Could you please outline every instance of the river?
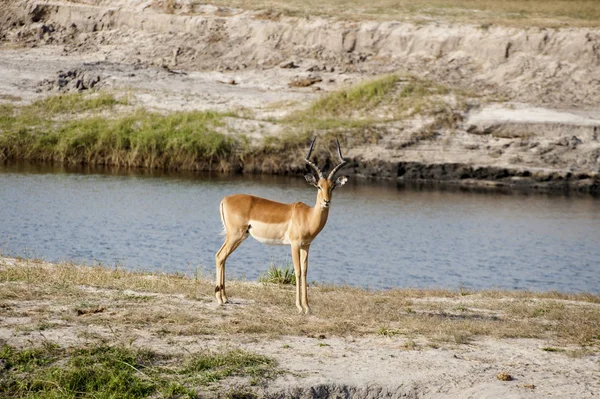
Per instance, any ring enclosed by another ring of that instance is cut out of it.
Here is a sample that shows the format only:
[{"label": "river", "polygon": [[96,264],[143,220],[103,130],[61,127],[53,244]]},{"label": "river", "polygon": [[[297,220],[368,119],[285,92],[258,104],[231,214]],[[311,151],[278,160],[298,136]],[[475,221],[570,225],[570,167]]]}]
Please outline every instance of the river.
[{"label": "river", "polygon": [[[454,189],[396,187],[390,184],[351,181],[334,192],[328,224],[311,246],[308,280],[313,282],[344,284],[380,289],[397,287],[550,290],[600,293],[600,199],[589,196],[552,195],[537,193],[476,192]],[[120,265],[127,269],[203,275],[212,279],[214,275],[214,255],[222,243],[219,203],[222,197],[234,193],[250,193],[283,202],[303,202],[314,206],[317,191],[300,177],[233,176],[92,169],[85,170],[35,165],[0,165],[0,252],[6,256],[36,257],[50,261],[72,261],[90,264]],[[228,258],[226,276],[255,280],[273,263],[280,266],[290,262],[289,248],[285,246],[266,246],[249,238]]]}]

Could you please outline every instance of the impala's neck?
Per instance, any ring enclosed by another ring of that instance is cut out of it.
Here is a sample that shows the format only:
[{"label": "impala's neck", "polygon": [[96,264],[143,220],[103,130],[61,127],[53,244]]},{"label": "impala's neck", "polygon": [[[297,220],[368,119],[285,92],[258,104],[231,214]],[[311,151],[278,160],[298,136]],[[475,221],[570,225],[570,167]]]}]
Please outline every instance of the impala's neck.
[{"label": "impala's neck", "polygon": [[326,224],[329,212],[329,206],[325,207],[323,205],[323,199],[318,194],[315,206],[311,209],[311,225],[316,227],[316,231],[320,232],[325,225]]}]

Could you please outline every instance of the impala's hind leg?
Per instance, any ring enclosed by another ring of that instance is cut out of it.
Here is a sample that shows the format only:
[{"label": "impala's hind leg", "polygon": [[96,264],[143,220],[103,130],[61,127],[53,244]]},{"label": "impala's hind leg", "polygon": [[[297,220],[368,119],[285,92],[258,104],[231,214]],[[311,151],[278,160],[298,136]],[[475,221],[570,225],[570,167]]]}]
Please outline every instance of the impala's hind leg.
[{"label": "impala's hind leg", "polygon": [[228,302],[225,289],[225,263],[229,255],[248,237],[248,233],[246,231],[233,235],[228,233],[224,243],[216,255],[216,280],[215,295],[219,304],[223,304]]}]

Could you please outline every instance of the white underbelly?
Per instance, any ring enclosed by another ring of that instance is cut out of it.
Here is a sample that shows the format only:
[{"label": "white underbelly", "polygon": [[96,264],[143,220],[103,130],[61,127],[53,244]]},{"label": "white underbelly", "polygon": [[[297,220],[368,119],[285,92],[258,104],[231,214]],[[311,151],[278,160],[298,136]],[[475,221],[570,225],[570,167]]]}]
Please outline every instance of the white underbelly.
[{"label": "white underbelly", "polygon": [[285,239],[278,239],[266,238],[260,237],[255,235],[250,232],[253,238],[260,242],[264,244],[271,245],[288,245],[290,244],[289,240]]},{"label": "white underbelly", "polygon": [[250,225],[249,232],[252,237],[263,244],[272,245],[291,245],[286,233],[287,224],[267,224],[256,221],[250,221]]}]

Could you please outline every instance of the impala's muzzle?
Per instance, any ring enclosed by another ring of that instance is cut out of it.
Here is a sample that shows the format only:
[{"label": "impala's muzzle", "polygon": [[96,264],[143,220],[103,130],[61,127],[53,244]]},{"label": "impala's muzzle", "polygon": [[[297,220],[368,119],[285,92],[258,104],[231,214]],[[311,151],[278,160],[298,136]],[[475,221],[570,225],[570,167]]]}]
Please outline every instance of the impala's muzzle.
[{"label": "impala's muzzle", "polygon": [[330,206],[330,202],[332,201],[329,200],[323,200],[322,203],[322,207],[324,208],[328,208]]}]

